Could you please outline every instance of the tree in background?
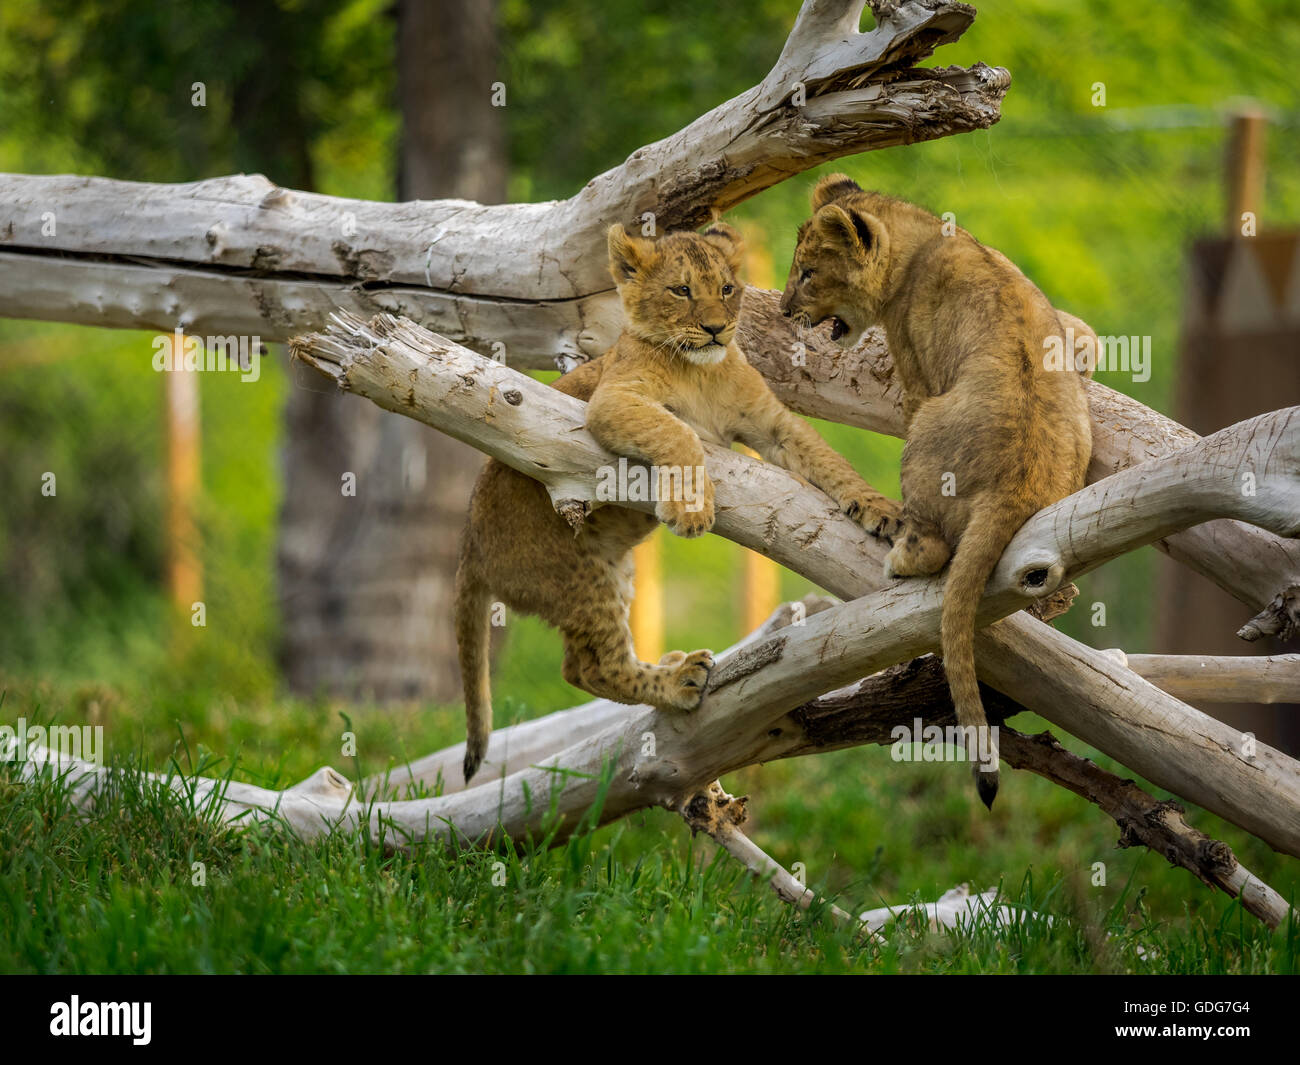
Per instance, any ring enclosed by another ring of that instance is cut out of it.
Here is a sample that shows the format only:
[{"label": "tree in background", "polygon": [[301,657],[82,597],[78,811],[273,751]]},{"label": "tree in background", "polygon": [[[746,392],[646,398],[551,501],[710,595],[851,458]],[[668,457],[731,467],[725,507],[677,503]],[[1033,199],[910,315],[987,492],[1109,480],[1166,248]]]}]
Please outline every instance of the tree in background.
[{"label": "tree in background", "polygon": [[[183,5],[161,5],[139,0],[9,0],[0,7],[0,152],[6,168],[51,172],[81,170],[141,181],[185,181],[236,171],[261,171],[290,186],[317,188],[322,174],[337,186],[338,160],[382,160],[382,153],[357,149],[382,143],[390,121],[392,25],[376,18],[378,0],[201,0]],[[6,660],[39,660],[67,637],[98,625],[115,637],[120,652],[143,620],[155,645],[163,647],[148,590],[162,581],[157,393],[140,389],[139,367],[148,379],[148,342],[77,330],[77,350],[91,356],[115,347],[133,361],[111,375],[101,357],[88,375],[83,360],[64,361],[42,380],[11,381],[4,402],[6,476],[23,480],[55,463],[67,474],[58,507],[43,506],[13,482],[2,487],[19,504],[2,522]],[[246,647],[269,647],[273,624],[242,609]],[[371,165],[346,190],[374,196],[382,186]],[[55,422],[52,410],[83,413]],[[138,355],[127,355],[122,341],[138,344]],[[32,344],[48,355],[63,345]],[[214,514],[201,523],[210,532]]]},{"label": "tree in background", "polygon": [[[502,119],[490,98],[497,48],[494,4],[462,0],[399,4],[391,21],[373,0],[208,0],[175,8],[136,0],[54,0],[40,7],[19,1],[0,25],[11,43],[0,71],[13,119],[34,145],[54,131],[78,147],[77,166],[125,179],[185,181],[236,170],[261,172],[286,187],[317,191],[333,167],[329,191],[375,195],[365,182],[338,180],[339,157],[376,156],[374,140],[357,151],[358,127],[392,111],[393,82],[404,129],[395,166],[399,199],[457,197],[497,203],[506,192]],[[362,400],[321,391],[317,383],[294,374],[286,409],[282,469],[284,489],[277,552],[284,674],[297,692],[453,699],[458,691],[454,640],[448,623],[456,544],[479,455],[417,423],[389,418]],[[332,159],[319,162],[321,140],[334,136]],[[344,495],[343,474],[355,475],[355,495]]]},{"label": "tree in background", "polygon": [[[419,697],[454,701],[459,692],[455,637],[450,623],[459,532],[481,457],[473,450],[410,419],[394,419],[364,400],[325,391],[300,376],[289,397],[285,451],[285,491],[278,552],[285,675],[292,690],[390,699]],[[397,194],[399,199],[464,198],[493,204],[505,197],[502,115],[491,99],[497,53],[495,4],[481,0],[400,0],[396,8],[398,100],[402,121]],[[354,479],[350,495],[343,487],[349,473]]]}]

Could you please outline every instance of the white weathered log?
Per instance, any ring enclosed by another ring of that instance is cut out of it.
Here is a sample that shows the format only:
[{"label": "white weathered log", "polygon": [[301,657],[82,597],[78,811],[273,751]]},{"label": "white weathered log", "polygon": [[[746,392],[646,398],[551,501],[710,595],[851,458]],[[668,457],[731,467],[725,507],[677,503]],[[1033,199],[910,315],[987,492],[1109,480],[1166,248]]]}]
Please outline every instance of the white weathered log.
[{"label": "white weathered log", "polygon": [[1121,649],[1113,648],[1105,652],[1159,688],[1181,699],[1216,703],[1220,702],[1291,703],[1300,702],[1300,654],[1269,656],[1222,656],[1127,654]]},{"label": "white weathered log", "polygon": [[[1183,797],[1199,803],[1293,854],[1300,853],[1300,765],[1267,747],[1250,766],[1229,753],[1241,748],[1240,733],[1189,708],[1110,659],[1028,618],[1013,618],[980,635],[976,649],[982,677],[1022,703]],[[991,579],[980,617],[987,622],[1025,605],[1027,593],[1048,594],[1056,584],[1185,523],[1228,514],[1263,522],[1280,532],[1295,531],[1298,420],[1293,410],[1246,422],[1172,457],[1122,472],[1038,514],[1020,531]],[[329,334],[296,339],[294,353],[346,388],[459,437],[543,482],[555,500],[593,499],[596,468],[612,461],[582,428],[582,404],[413,325],[381,317],[367,324],[341,315]],[[846,599],[880,586],[880,545],[836,511],[820,492],[795,483],[785,472],[718,448],[707,448],[707,459],[717,496],[717,532],[776,559]],[[906,658],[930,649],[935,636],[941,581],[897,583],[880,597],[849,604],[805,622],[804,632],[834,613],[869,628],[897,619],[891,652]],[[854,651],[840,661],[821,656],[804,664],[829,688],[886,664],[856,632],[843,638]],[[1097,679],[1100,670],[1110,671],[1123,712],[1116,714]],[[1256,475],[1256,495],[1242,496],[1238,474],[1247,467]],[[1045,565],[1054,576],[1031,588],[1025,574]],[[726,772],[721,767],[690,780],[693,786]],[[719,685],[733,672],[731,663],[716,673]],[[1166,727],[1173,716],[1180,719],[1179,731]],[[761,653],[771,641],[737,658]]]},{"label": "white weathered log", "polygon": [[[169,789],[195,809],[210,811],[225,823],[268,823],[285,825],[305,838],[320,836],[358,807],[350,781],[331,767],[321,767],[305,780],[280,792],[237,781],[196,776],[182,777],[174,773],[147,773],[144,778]],[[62,777],[76,806],[92,811],[97,798],[110,784],[115,769],[39,746],[29,748],[20,772],[20,779],[31,779],[35,774],[48,770]],[[375,840],[379,839],[379,822],[375,822]]]},{"label": "white weathered log", "polygon": [[[618,461],[584,430],[586,404],[407,322],[380,315],[368,322],[340,313],[328,333],[295,338],[291,346],[295,357],[336,381],[339,387],[366,397],[387,409],[428,423],[542,482],[554,502],[596,499],[596,469]],[[719,532],[798,571],[816,543],[821,586],[839,595],[842,588],[859,589],[864,564],[879,572],[879,564],[864,557],[865,535],[859,526],[843,516],[827,496],[796,481],[782,469],[709,445],[709,471],[719,495]],[[654,503],[634,504],[652,512]]]},{"label": "white weathered log", "polygon": [[[349,391],[367,397],[386,409],[425,421],[541,481],[554,502],[596,500],[596,469],[616,461],[582,429],[586,405],[406,321],[383,315],[366,322],[352,315],[336,314],[329,332],[294,338],[293,354]],[[1293,439],[1300,434],[1300,407],[1245,422],[1167,458],[1143,464],[1140,475],[1126,469],[1034,517],[1014,538],[990,581],[989,589],[1016,584],[1024,597],[1035,600],[1056,591],[1066,573],[1081,574],[1138,545],[1220,515],[1231,514],[1287,537],[1300,535],[1300,451]],[[793,482],[781,470],[716,447],[709,447],[710,470],[719,469],[719,532],[784,561],[790,552],[774,528],[756,543],[745,513],[771,510]],[[1090,523],[1109,522],[1105,538],[1096,536],[1062,547],[1059,529],[1042,529],[1041,519],[1048,514],[1082,531]],[[803,535],[817,537],[821,556],[837,546],[820,539],[829,529],[818,514],[818,524]],[[1149,504],[1139,509],[1129,497],[1140,487]],[[1048,568],[1049,577],[1030,583],[1028,573]],[[655,505],[648,500],[625,505],[651,511]],[[842,578],[822,585],[833,590],[846,586]],[[1096,554],[1103,539],[1110,554]],[[1247,474],[1251,491],[1242,491]],[[800,554],[811,541],[798,543]]]},{"label": "white weathered log", "polygon": [[804,5],[779,60],[763,82],[704,115],[679,132],[634,152],[622,165],[596,177],[570,199],[545,203],[484,206],[466,201],[417,201],[392,205],[282,189],[260,175],[236,175],[183,185],[144,184],[83,177],[0,176],[0,314],[85,323],[215,335],[244,334],[275,341],[317,327],[331,309],[402,313],[477,349],[546,359],[595,356],[608,348],[622,327],[604,256],[606,230],[614,221],[637,226],[652,212],[657,228],[694,227],[788,177],[836,157],[987,127],[997,121],[1010,75],[990,67],[915,69],[912,65],[963,32],[976,14],[968,5],[936,0],[885,4],[873,32],[856,32],[864,0],[812,0]]},{"label": "white weathered log", "polygon": [[1046,922],[1050,927],[1054,922],[1053,918],[998,901],[1001,892],[995,888],[972,896],[969,884],[961,884],[944,893],[935,903],[908,903],[893,907],[882,907],[862,912],[858,918],[871,929],[877,932],[897,918],[916,920],[923,919],[923,926],[931,931],[967,929],[991,925],[997,929],[1008,928],[1028,922]]},{"label": "white weathered log", "polygon": [[[547,352],[547,356],[526,361],[554,368],[554,355],[572,356],[580,361],[606,349],[605,338],[621,329],[621,309],[613,292],[568,301],[524,302],[466,296],[406,285],[372,287],[308,279],[288,279],[244,273],[226,273],[176,265],[148,266],[136,262],[35,256],[7,250],[0,240],[0,315],[117,328],[170,330],[178,325],[188,334],[201,337],[256,337],[263,342],[284,341],[296,333],[319,327],[337,309],[367,315],[385,311],[427,321],[483,351],[519,365],[518,352]],[[153,357],[150,343],[141,341],[141,360]]]}]

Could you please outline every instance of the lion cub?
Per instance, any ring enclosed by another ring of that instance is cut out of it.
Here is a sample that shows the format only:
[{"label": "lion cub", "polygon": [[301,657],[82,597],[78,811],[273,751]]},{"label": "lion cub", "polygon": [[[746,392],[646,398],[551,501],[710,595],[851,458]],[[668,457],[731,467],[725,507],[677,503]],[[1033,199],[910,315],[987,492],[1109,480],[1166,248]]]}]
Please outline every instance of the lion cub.
[{"label": "lion cub", "polygon": [[632,548],[652,532],[659,518],[676,534],[690,538],[707,532],[714,523],[714,489],[705,471],[702,438],[728,446],[737,440],[824,490],[843,510],[876,535],[887,536],[900,527],[901,507],[873,490],[805,421],[786,410],[745,358],[734,340],[743,287],[735,276],[742,252],[739,234],[723,223],[702,233],[670,233],[655,241],[629,235],[617,224],[608,231],[610,269],[621,296],[627,327],[611,351],[556,380],[553,387],[588,402],[586,426],[596,439],[613,453],[653,465],[660,477],[656,516],[614,505],[596,508],[575,535],[540,483],[491,459],[476,484],[461,545],[455,596],[455,622],[465,694],[468,736],[463,769],[467,783],[483,761],[491,729],[488,650],[490,604],[497,599],[516,610],[537,615],[563,633],[563,678],[590,693],[617,701],[687,711],[699,705],[713,660],[708,650],[669,652],[655,665],[637,660],[627,621],[633,589]]},{"label": "lion cub", "polygon": [[1048,369],[1044,359],[1046,338],[1063,335],[1065,323],[1094,336],[1080,320],[1057,313],[1043,294],[1008,259],[959,229],[945,236],[940,219],[916,206],[861,188],[844,174],[823,178],[812,195],[813,217],[803,224],[782,302],[783,313],[808,326],[832,319],[832,337],[845,346],[856,343],[868,325],[883,324],[902,390],[906,438],[901,471],[904,525],[886,561],[887,577],[935,575],[952,559],[945,588],[940,645],[959,725],[980,730],[988,760],[973,767],[980,796],[990,807],[998,786],[996,744],[988,733],[974,666],[974,625],[985,584],[1012,536],[1033,513],[1083,488],[1091,450],[1090,422],[1083,374]]}]

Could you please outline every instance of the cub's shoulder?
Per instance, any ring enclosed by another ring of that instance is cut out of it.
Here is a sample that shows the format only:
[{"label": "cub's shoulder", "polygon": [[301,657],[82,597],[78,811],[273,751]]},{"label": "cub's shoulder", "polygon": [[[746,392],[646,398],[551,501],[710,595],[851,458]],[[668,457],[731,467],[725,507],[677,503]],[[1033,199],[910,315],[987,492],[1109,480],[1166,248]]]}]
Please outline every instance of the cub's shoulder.
[{"label": "cub's shoulder", "polygon": [[584,401],[589,400],[602,378],[607,365],[607,356],[603,355],[579,365],[551,383],[551,388]]}]

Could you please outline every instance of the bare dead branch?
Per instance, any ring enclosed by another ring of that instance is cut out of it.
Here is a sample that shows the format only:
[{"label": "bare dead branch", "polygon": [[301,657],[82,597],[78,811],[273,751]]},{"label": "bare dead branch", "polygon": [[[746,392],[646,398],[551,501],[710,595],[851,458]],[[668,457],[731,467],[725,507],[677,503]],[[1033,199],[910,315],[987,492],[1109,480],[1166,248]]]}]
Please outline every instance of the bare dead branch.
[{"label": "bare dead branch", "polygon": [[[0,176],[0,314],[118,327],[283,339],[318,326],[333,310],[404,314],[480,351],[554,360],[596,356],[611,346],[621,327],[618,301],[605,266],[605,233],[613,222],[640,227],[649,214],[658,230],[695,226],[797,173],[834,158],[988,127],[996,121],[1010,78],[1005,70],[988,67],[921,69],[914,65],[970,25],[975,9],[945,0],[910,0],[888,5],[876,30],[857,32],[863,0],[815,0],[804,5],[784,50],[764,81],[592,180],[567,201],[485,206],[457,199],[388,204],[318,195],[279,187],[260,175],[237,175],[182,185],[145,184],[74,176]],[[56,209],[57,229],[48,233],[41,217]]]},{"label": "bare dead branch", "polygon": [[[739,827],[746,822],[748,797],[737,798],[728,794],[717,780],[706,787],[684,799],[677,811],[696,834],[701,832],[709,836],[757,878],[766,880],[781,900],[802,910],[808,910],[816,900],[816,893],[803,885],[778,863],[759,848]],[[878,942],[884,942],[851,915],[833,904],[829,904],[829,911],[841,923],[858,925],[866,936]]]},{"label": "bare dead branch", "polygon": [[[1067,750],[1048,732],[1031,737],[1002,724],[999,731],[1002,760],[1015,767],[1029,770],[1085,798],[1108,814],[1121,827],[1120,847],[1144,845],[1174,865],[1187,869],[1204,883],[1241,899],[1243,907],[1271,927],[1277,927],[1290,909],[1281,896],[1240,865],[1228,844],[1207,837],[1186,823],[1183,807],[1170,800],[1158,800],[1130,780],[1124,780]],[[916,723],[945,729],[957,722],[940,660],[932,654],[884,670],[796,709],[781,723],[778,743],[761,752],[763,759],[798,756],[870,743],[889,745],[897,742],[896,728],[903,725],[915,736]],[[990,720],[1003,721],[1025,708],[987,686],[982,693]]]},{"label": "bare dead branch", "polygon": [[1300,702],[1300,654],[1268,656],[1126,655],[1121,649],[1108,649],[1107,653],[1161,689],[1182,699],[1207,702],[1232,702],[1277,703]]}]

